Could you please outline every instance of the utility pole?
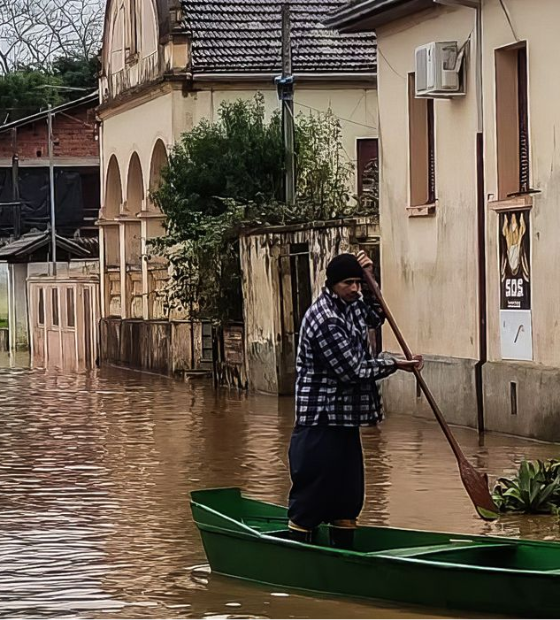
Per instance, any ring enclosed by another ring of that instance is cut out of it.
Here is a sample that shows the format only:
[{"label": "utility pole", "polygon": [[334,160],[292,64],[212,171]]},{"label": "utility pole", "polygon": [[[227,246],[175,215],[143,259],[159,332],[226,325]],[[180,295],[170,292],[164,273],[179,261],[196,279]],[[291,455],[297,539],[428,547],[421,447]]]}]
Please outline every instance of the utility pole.
[{"label": "utility pole", "polygon": [[293,102],[294,82],[292,71],[291,21],[289,3],[285,2],[282,6],[282,77],[276,79],[279,97],[282,102],[283,135],[285,156],[285,202],[291,205],[295,204],[296,196],[295,146],[294,100]]},{"label": "utility pole", "polygon": [[57,272],[56,234],[55,188],[54,179],[53,127],[53,116],[51,103],[48,107],[48,147],[49,169],[50,208],[51,245],[51,257],[52,271],[51,275],[56,276]]}]

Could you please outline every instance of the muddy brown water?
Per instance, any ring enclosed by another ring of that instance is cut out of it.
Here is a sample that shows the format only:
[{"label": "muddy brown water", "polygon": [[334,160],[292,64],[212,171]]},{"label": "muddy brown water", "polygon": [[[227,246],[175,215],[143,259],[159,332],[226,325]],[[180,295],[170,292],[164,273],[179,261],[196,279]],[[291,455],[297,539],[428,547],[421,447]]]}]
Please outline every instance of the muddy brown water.
[{"label": "muddy brown water", "polygon": [[[286,455],[293,417],[291,399],[214,390],[202,380],[188,385],[151,375],[113,369],[64,377],[34,369],[0,369],[0,617],[69,618],[350,618],[465,617],[464,613],[306,596],[276,588],[251,585],[210,574],[189,507],[190,490],[218,486],[239,486],[254,497],[285,504],[289,486]],[[379,430],[364,433],[367,470],[367,502],[361,523],[468,533],[560,540],[559,520],[548,517],[511,517],[489,525],[477,518],[461,485],[452,454],[435,422],[392,415]],[[471,463],[487,469],[492,477],[513,473],[520,459],[558,457],[558,446],[488,433],[482,446],[475,431],[455,428],[456,435]]]}]

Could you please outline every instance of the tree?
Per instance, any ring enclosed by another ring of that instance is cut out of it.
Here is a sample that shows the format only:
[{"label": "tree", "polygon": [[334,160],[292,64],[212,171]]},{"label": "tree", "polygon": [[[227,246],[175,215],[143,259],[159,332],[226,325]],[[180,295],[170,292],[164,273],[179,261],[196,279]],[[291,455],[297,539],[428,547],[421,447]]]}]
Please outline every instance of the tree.
[{"label": "tree", "polygon": [[67,57],[84,60],[90,60],[98,54],[101,41],[104,19],[104,0],[4,0],[0,6],[0,69],[4,74],[22,67],[46,70],[52,68],[52,64],[58,57]]},{"label": "tree", "polygon": [[[62,85],[66,87],[82,89],[86,91],[92,92],[98,88],[98,75],[101,67],[99,58],[95,56],[91,58],[67,57],[57,58],[53,63],[52,73],[55,78],[59,78]],[[70,94],[73,91],[65,91]],[[77,96],[83,96],[83,92]],[[72,95],[67,95],[68,97],[72,97]]]},{"label": "tree", "polygon": [[263,96],[258,94],[252,101],[225,102],[220,106],[217,123],[203,121],[177,143],[162,174],[162,184],[152,197],[166,215],[167,235],[152,242],[155,251],[169,259],[172,274],[168,286],[168,303],[190,310],[193,316],[223,322],[242,319],[241,277],[238,240],[240,232],[247,227],[335,218],[350,215],[358,206],[350,200],[348,186],[353,167],[347,160],[342,145],[340,122],[331,112],[297,116],[296,124],[297,204],[290,207],[283,202],[284,159],[280,116],[276,113],[267,121]]},{"label": "tree", "polygon": [[[29,69],[14,71],[0,77],[0,125],[28,116],[45,109],[50,103],[53,107],[80,97],[95,90],[97,86],[98,60],[94,58],[87,60],[72,58],[60,58],[54,61],[52,71],[44,71]],[[70,90],[65,89],[70,86]]]},{"label": "tree", "polygon": [[19,119],[37,112],[51,104],[53,107],[63,102],[63,98],[57,89],[48,88],[48,86],[61,84],[61,79],[37,71],[17,71],[0,77],[0,125]]}]

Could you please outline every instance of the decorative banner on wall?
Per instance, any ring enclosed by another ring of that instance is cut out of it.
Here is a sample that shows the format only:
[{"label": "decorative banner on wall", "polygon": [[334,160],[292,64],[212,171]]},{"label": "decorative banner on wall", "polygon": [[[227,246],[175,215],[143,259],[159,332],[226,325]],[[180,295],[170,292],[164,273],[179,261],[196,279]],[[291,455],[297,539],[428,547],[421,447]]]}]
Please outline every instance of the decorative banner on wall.
[{"label": "decorative banner on wall", "polygon": [[528,211],[500,212],[499,219],[500,259],[501,293],[501,310],[531,310],[530,238],[530,217]]},{"label": "decorative banner on wall", "polygon": [[533,359],[532,340],[531,283],[530,226],[530,211],[512,211],[499,214],[500,300],[501,353],[502,359],[524,360],[529,361]]}]

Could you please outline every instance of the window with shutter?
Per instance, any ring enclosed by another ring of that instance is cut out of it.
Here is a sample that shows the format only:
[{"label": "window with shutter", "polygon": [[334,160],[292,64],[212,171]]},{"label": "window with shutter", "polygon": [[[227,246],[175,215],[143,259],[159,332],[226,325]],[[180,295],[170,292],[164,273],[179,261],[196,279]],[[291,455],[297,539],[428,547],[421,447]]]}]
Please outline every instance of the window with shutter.
[{"label": "window with shutter", "polygon": [[503,200],[531,192],[530,177],[530,146],[528,104],[528,75],[527,48],[525,43],[496,50],[496,118],[498,177],[498,199]]},{"label": "window with shutter", "polygon": [[409,119],[409,152],[410,174],[410,201],[411,207],[432,204],[436,201],[436,165],[435,142],[435,124],[434,103],[433,99],[416,98],[415,75],[410,73],[408,85]]}]

